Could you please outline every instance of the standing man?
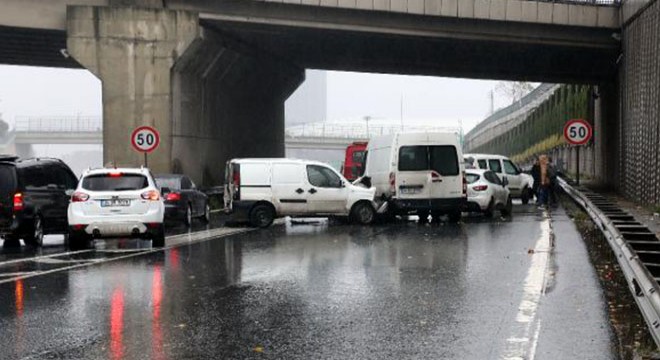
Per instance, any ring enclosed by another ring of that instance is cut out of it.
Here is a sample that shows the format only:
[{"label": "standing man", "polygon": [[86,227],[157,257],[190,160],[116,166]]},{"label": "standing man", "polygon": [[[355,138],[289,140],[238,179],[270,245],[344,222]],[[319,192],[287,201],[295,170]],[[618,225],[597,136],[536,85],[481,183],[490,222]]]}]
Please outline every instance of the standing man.
[{"label": "standing man", "polygon": [[534,156],[533,167],[532,165],[531,171],[531,175],[533,178],[533,185],[532,187],[533,193],[536,198],[536,203],[538,207],[540,205],[539,186],[541,181],[540,176],[540,169],[539,158],[536,156]]},{"label": "standing man", "polygon": [[540,173],[539,196],[539,209],[546,209],[548,202],[549,189],[551,185],[551,181],[550,179],[551,175],[551,171],[549,170],[548,159],[547,155],[541,155],[539,158]]}]

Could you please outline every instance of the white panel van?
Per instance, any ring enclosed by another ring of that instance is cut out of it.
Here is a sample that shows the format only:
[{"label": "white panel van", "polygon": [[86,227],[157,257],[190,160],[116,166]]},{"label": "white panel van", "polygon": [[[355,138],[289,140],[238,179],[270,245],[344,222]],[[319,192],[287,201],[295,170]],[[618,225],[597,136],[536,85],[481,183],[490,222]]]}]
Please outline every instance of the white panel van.
[{"label": "white panel van", "polygon": [[363,183],[369,183],[376,188],[376,199],[387,202],[389,212],[396,215],[416,214],[425,220],[430,213],[433,217],[448,215],[451,222],[460,221],[462,210],[466,203],[466,188],[461,148],[456,133],[399,133],[372,138],[368,143],[366,166]]},{"label": "white panel van", "polygon": [[296,217],[345,216],[358,223],[369,224],[374,220],[376,211],[374,199],[376,190],[353,185],[329,165],[320,162],[292,159],[233,159],[228,162],[226,168],[225,207],[235,221],[247,220],[255,227],[268,227],[275,217],[289,216]]}]

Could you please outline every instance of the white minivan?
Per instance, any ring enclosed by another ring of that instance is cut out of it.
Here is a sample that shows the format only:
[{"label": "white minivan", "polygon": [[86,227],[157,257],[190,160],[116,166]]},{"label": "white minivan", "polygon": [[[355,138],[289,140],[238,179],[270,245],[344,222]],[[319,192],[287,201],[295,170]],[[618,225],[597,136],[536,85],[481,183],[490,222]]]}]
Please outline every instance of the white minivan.
[{"label": "white minivan", "polygon": [[374,220],[376,212],[374,197],[376,190],[353,185],[329,165],[320,162],[294,159],[232,159],[226,165],[225,206],[227,212],[231,213],[234,221],[248,220],[255,227],[268,227],[276,217],[290,216],[295,217],[346,216],[357,223],[368,224]]},{"label": "white minivan", "polygon": [[376,187],[376,199],[387,202],[390,214],[397,215],[417,214],[422,219],[427,219],[429,214],[436,218],[442,215],[448,215],[451,222],[460,221],[462,211],[466,203],[466,187],[462,154],[457,135],[453,133],[399,133],[372,138],[369,142],[364,177],[359,181]]},{"label": "white minivan", "polygon": [[523,204],[527,204],[533,197],[533,185],[534,181],[531,175],[523,173],[519,167],[506,156],[490,154],[464,154],[464,159],[466,166],[475,169],[490,170],[496,173],[501,180],[507,179],[510,192],[512,198],[520,198]]}]

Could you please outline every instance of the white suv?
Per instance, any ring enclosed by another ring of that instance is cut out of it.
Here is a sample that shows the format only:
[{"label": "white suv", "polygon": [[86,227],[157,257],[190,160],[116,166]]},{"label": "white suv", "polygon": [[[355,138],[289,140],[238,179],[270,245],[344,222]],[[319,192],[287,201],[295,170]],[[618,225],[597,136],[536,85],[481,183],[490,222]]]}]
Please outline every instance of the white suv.
[{"label": "white suv", "polygon": [[98,238],[131,236],[132,237],[151,238],[154,246],[160,247],[164,246],[164,230],[163,226],[164,212],[164,203],[153,178],[149,170],[145,168],[105,168],[84,171],[68,207],[69,239],[70,246],[75,247],[84,246],[89,239]]},{"label": "white suv", "polygon": [[487,154],[465,154],[463,155],[466,168],[490,170],[496,173],[501,180],[508,179],[508,186],[512,198],[520,198],[523,204],[527,204],[533,197],[533,185],[534,181],[532,177],[528,174],[523,173],[518,166],[507,157],[501,155]]}]

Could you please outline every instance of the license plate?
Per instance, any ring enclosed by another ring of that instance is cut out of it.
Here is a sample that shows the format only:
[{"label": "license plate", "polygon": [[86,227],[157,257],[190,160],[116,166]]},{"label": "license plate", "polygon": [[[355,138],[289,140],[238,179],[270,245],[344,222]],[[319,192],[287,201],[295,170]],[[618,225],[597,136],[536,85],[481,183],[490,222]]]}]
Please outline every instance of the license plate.
[{"label": "license plate", "polygon": [[130,204],[130,200],[126,199],[113,199],[111,200],[101,200],[101,207],[112,207],[125,206],[129,206]]},{"label": "license plate", "polygon": [[400,193],[403,194],[416,194],[421,192],[421,189],[419,188],[400,188]]}]

